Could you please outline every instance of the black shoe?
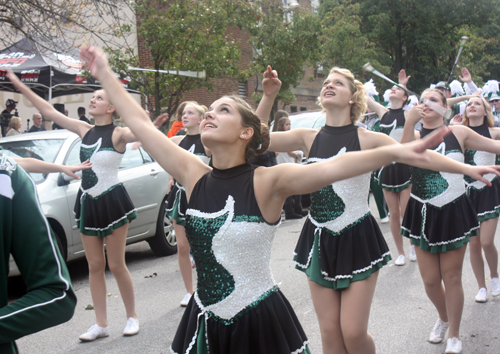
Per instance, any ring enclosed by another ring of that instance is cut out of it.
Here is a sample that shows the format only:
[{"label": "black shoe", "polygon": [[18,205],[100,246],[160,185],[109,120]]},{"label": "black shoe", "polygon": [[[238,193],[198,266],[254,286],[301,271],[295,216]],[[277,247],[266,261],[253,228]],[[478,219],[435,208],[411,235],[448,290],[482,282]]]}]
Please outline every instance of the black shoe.
[{"label": "black shoe", "polygon": [[303,216],[299,214],[293,213],[287,213],[285,214],[285,218],[286,220],[297,219],[301,219]]},{"label": "black shoe", "polygon": [[304,216],[307,216],[308,215],[308,211],[304,209],[303,209],[300,207],[295,207],[294,209],[294,213],[297,214]]}]

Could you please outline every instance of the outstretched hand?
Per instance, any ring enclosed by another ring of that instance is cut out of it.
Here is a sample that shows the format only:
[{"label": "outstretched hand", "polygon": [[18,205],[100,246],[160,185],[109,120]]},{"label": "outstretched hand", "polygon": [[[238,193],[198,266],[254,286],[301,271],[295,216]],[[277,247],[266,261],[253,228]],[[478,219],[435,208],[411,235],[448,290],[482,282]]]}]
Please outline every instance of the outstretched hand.
[{"label": "outstretched hand", "polygon": [[396,154],[396,161],[411,164],[412,161],[430,161],[430,157],[423,153],[428,149],[432,149],[433,148],[443,141],[444,137],[452,131],[446,126],[442,126],[441,128],[435,130],[430,134],[429,134],[422,139],[419,139],[408,143],[402,144],[398,147],[393,150]]},{"label": "outstretched hand", "polygon": [[398,82],[401,86],[402,85],[406,86],[408,82],[411,77],[406,75],[406,71],[403,69],[401,69],[398,75]]},{"label": "outstretched hand", "polygon": [[103,75],[109,67],[107,57],[103,51],[97,47],[91,46],[85,46],[80,49],[80,59],[83,63],[83,67],[89,71],[93,77],[99,80]]},{"label": "outstretched hand", "polygon": [[278,77],[278,72],[277,74],[276,70],[272,70],[272,68],[269,64],[266,70],[263,75],[263,79],[262,83],[264,95],[269,96],[275,97],[278,93],[280,89],[282,84]]},{"label": "outstretched hand", "polygon": [[472,96],[477,97],[479,97],[481,95],[482,91],[482,89],[478,89],[477,91],[472,94]]},{"label": "outstretched hand", "polygon": [[90,169],[92,167],[92,163],[88,160],[87,160],[82,163],[76,166],[65,166],[62,168],[62,172],[73,178],[78,179],[80,179],[80,177],[74,173],[78,171]]},{"label": "outstretched hand", "polygon": [[489,174],[494,174],[499,177],[500,177],[500,166],[468,166],[469,168],[467,172],[465,174],[470,177],[474,179],[482,182],[490,186],[492,185],[490,181],[482,176]]},{"label": "outstretched hand", "polygon": [[462,67],[461,72],[462,72],[462,76],[459,75],[460,80],[463,82],[468,83],[472,81],[471,75],[470,73],[466,67]]}]

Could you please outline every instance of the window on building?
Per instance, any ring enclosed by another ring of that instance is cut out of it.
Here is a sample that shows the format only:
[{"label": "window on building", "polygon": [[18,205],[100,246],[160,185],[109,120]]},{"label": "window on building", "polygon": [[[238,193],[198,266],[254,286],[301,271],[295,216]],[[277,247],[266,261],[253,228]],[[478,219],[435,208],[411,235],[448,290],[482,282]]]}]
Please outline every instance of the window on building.
[{"label": "window on building", "polygon": [[291,113],[296,113],[297,111],[297,106],[292,106],[290,107]]},{"label": "window on building", "polygon": [[247,81],[243,82],[239,82],[238,85],[238,92],[239,96],[246,97],[247,95]]},{"label": "window on building", "polygon": [[307,111],[307,107],[300,107],[300,111],[302,112],[303,111]]}]

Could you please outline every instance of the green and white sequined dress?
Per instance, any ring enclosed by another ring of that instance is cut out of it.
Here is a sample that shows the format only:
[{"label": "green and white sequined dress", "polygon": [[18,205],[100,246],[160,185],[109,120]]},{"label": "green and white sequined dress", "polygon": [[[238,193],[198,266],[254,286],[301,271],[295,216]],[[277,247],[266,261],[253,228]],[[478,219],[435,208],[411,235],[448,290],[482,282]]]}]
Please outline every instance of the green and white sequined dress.
[{"label": "green and white sequined dress", "polygon": [[[466,193],[463,175],[440,172],[411,167],[412,179],[412,191],[402,223],[401,234],[411,239],[411,243],[418,246],[422,249],[434,253],[441,253],[461,247],[466,243],[470,241],[470,237],[478,234],[479,223],[474,209]],[[443,142],[433,150],[459,162],[464,162],[464,157],[460,144],[452,133],[445,137]],[[433,129],[421,128],[421,138],[432,132]]]},{"label": "green and white sequined dress", "polygon": [[[363,175],[337,182],[323,188],[311,194],[311,209],[303,228],[295,250],[295,256],[296,268],[306,273],[312,281],[324,286],[339,290],[348,288],[351,282],[362,280],[369,277],[391,260],[390,252],[377,223],[371,214],[368,205],[368,198],[370,178],[370,172]],[[353,125],[341,127],[324,126],[317,135],[312,145],[309,157],[309,162],[316,162],[334,157],[349,151],[360,151],[358,127]]]},{"label": "green and white sequined dress", "polygon": [[214,169],[199,180],[193,190],[186,215],[186,233],[195,259],[198,278],[198,287],[187,306],[171,347],[172,353],[265,354],[290,354],[309,353],[307,338],[292,308],[275,283],[270,268],[271,247],[279,223],[269,224],[263,218],[254,195],[253,180],[255,167],[248,163],[226,170]]},{"label": "green and white sequined dress", "polygon": [[82,141],[79,159],[83,162],[90,159],[93,168],[82,171],[82,183],[76,201],[74,210],[77,226],[84,235],[104,237],[111,234],[114,230],[137,218],[137,212],[125,188],[118,178],[118,170],[124,154],[117,151],[113,148],[112,137],[116,125],[112,124],[101,126],[95,126],[87,132]]}]

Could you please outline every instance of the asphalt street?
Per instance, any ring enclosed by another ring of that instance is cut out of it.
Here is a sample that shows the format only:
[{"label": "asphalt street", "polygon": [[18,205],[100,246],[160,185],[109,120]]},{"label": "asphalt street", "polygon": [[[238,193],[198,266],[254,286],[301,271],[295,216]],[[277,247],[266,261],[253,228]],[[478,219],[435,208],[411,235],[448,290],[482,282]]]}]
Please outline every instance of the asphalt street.
[{"label": "asphalt street", "polygon": [[[121,334],[126,321],[124,309],[116,283],[108,270],[106,276],[108,287],[108,315],[110,336],[88,343],[81,343],[77,338],[94,323],[94,312],[85,308],[92,303],[88,281],[87,265],[85,261],[73,262],[69,266],[78,301],[74,317],[69,322],[20,339],[17,343],[22,354],[39,353],[170,353],[169,347],[184,310],[178,305],[185,293],[177,262],[177,255],[156,259],[145,241],[127,247],[126,259],[134,281],[137,306],[141,329],[138,335],[124,338]],[[437,318],[437,312],[425,294],[417,263],[408,263],[403,267],[394,266],[394,258],[388,266],[381,269],[371,311],[369,332],[373,335],[378,353],[438,354],[444,352],[446,344],[429,344],[426,340]],[[322,353],[319,328],[313,308],[305,275],[294,269],[292,258],[295,245],[304,220],[283,221],[280,227],[272,251],[272,267],[275,279],[295,310],[309,338],[312,353]],[[489,297],[488,302],[480,304],[474,302],[474,297],[478,290],[467,252],[464,267],[463,278],[465,303],[461,327],[461,338],[463,345],[463,353],[500,354],[500,297],[494,298]],[[381,228],[394,256],[395,248],[388,224],[382,224]],[[371,202],[372,210],[378,221],[378,214]],[[495,244],[500,248],[498,230]],[[407,240],[404,247],[410,248]]]}]

